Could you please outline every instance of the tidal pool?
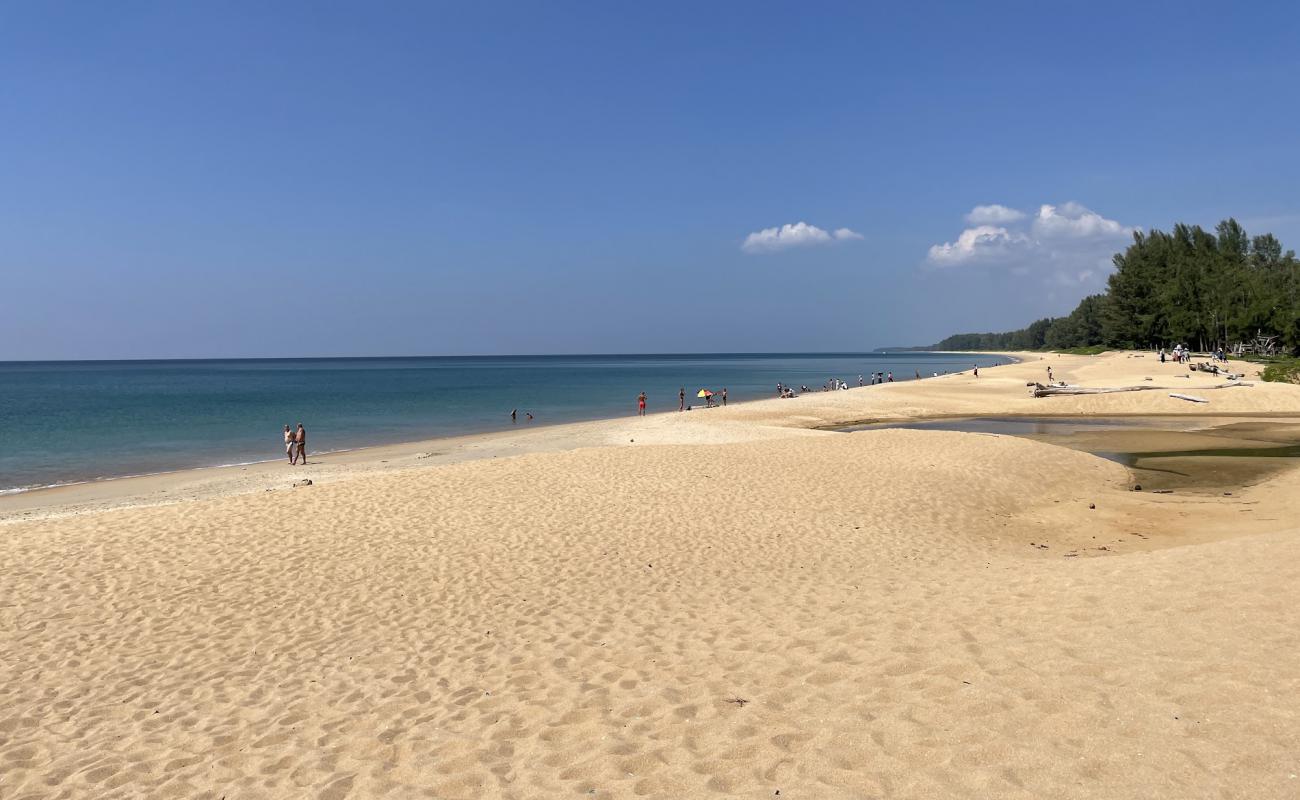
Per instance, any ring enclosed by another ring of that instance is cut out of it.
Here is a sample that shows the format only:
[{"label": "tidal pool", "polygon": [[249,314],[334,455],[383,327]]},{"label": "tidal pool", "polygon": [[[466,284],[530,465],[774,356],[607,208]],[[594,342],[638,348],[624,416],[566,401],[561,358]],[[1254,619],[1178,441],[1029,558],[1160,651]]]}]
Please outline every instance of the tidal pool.
[{"label": "tidal pool", "polygon": [[1018,417],[958,418],[864,424],[836,429],[848,432],[886,429],[939,430],[1017,436],[1081,450],[1125,465],[1144,490],[1228,491],[1258,482],[1297,464],[1293,459],[1300,458],[1300,418],[1263,417]]}]

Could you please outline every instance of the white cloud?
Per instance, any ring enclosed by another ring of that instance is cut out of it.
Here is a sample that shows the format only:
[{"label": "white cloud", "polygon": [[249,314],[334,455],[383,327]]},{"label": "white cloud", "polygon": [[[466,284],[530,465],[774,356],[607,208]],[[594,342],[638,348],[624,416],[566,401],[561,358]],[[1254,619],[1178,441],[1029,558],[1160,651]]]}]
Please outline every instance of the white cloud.
[{"label": "white cloud", "polygon": [[1042,205],[1032,225],[1034,231],[1038,236],[1046,238],[1055,236],[1080,238],[1085,237],[1099,237],[1130,236],[1137,228],[1124,226],[1114,220],[1107,219],[1083,206],[1073,202],[1068,202],[1058,207],[1048,204]]},{"label": "white cloud", "polygon": [[[1127,246],[1136,228],[1105,217],[1075,202],[1067,202],[1060,205],[1043,204],[1032,218],[1022,212],[999,205],[978,206],[965,216],[968,221],[986,220],[962,231],[954,241],[930,246],[925,263],[927,267],[944,269],[966,267],[1003,270],[1016,275],[1040,274],[1049,283],[1066,286],[1087,286],[1096,289],[1110,271],[1112,255]],[[1003,224],[990,224],[995,218]]]},{"label": "white cloud", "polygon": [[1026,213],[998,204],[975,206],[965,217],[967,222],[975,225],[1011,223],[1026,218]]},{"label": "white cloud", "polygon": [[827,244],[837,241],[863,239],[861,235],[847,228],[838,228],[833,233],[801,221],[796,223],[761,230],[749,234],[741,245],[741,249],[748,253],[765,253],[795,247]]},{"label": "white cloud", "polygon": [[1005,227],[981,225],[963,231],[958,237],[956,241],[930,247],[928,257],[930,262],[938,266],[952,266],[975,260],[987,260],[1006,255],[1016,249],[1023,247],[1030,242],[1025,235],[1011,232]]}]

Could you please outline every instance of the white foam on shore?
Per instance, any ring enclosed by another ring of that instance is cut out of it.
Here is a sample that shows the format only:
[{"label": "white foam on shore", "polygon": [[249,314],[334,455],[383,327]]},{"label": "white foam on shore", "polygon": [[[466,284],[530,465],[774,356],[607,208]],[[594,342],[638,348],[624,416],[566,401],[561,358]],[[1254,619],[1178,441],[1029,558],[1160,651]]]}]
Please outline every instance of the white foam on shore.
[{"label": "white foam on shore", "polygon": [[[276,462],[279,458],[267,459],[185,467],[170,470],[98,477],[89,479],[19,487],[0,488],[0,496],[10,495],[96,483],[104,483],[135,478],[151,477],[195,471],[257,465]],[[366,448],[359,447],[355,448],[342,448],[330,450],[322,450],[314,455],[320,456],[350,452]]]},{"label": "white foam on shore", "polygon": [[34,491],[57,488],[68,486],[84,484],[94,482],[90,480],[83,480],[81,481],[73,481],[43,485],[36,485],[24,487],[15,487],[0,489],[0,496],[24,493]]}]

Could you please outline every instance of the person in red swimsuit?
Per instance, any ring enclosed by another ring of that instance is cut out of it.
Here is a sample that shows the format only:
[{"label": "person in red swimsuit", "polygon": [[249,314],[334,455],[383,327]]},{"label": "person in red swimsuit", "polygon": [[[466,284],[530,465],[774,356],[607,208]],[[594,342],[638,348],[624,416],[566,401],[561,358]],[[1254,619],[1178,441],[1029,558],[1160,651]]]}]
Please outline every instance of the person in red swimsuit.
[{"label": "person in red swimsuit", "polygon": [[644,391],[638,395],[638,410],[640,416],[644,416],[645,413],[647,397]]}]

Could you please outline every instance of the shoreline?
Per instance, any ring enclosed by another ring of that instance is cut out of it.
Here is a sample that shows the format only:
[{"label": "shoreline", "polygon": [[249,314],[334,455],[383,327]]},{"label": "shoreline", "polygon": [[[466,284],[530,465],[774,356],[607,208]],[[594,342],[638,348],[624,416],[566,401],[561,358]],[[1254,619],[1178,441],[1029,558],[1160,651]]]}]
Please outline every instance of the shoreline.
[{"label": "shoreline", "polygon": [[[448,435],[359,445],[319,451],[311,454],[313,459],[383,450],[416,448],[422,446],[435,446],[439,443],[510,435],[567,426],[577,426],[615,421],[624,418],[617,416],[601,416],[561,422],[523,423],[513,427],[473,430]],[[144,472],[113,475],[24,487],[0,488],[0,497],[48,491],[77,486],[105,484],[118,481],[207,472],[285,463],[285,457],[277,457],[225,463],[188,466]],[[734,401],[730,406],[738,406],[759,400]],[[679,412],[657,411],[646,414],[650,416]],[[710,408],[697,408],[691,410],[713,410]]]},{"label": "shoreline", "polygon": [[[591,447],[634,444],[638,431],[650,438],[642,443],[676,444],[697,441],[721,442],[835,433],[837,428],[880,423],[973,417],[1058,416],[1281,417],[1300,416],[1300,402],[1291,410],[1236,410],[1180,404],[1171,409],[1131,408],[1096,398],[1115,398],[1121,395],[1098,395],[1040,401],[1032,408],[1005,408],[1005,398],[992,398],[969,408],[927,408],[888,402],[901,395],[921,397],[940,396],[956,380],[974,381],[967,371],[836,391],[812,391],[791,399],[768,397],[686,412],[660,411],[640,417],[634,415],[532,425],[501,430],[325,451],[304,467],[286,465],[283,458],[97,479],[0,493],[0,524],[143,505],[152,506],[284,488],[301,479],[332,481],[360,476],[541,452],[559,452]],[[1062,375],[1076,364],[1085,366],[1101,357],[1029,352],[981,352],[1007,359],[1008,363],[982,368],[983,386],[1012,371],[1024,372],[1040,361],[1051,361]],[[1111,360],[1145,358],[1145,352],[1116,351]],[[1243,362],[1257,374],[1259,366]],[[1204,388],[1195,381],[1188,388]],[[862,413],[875,405],[875,413]]]},{"label": "shoreline", "polygon": [[[1137,488],[1124,464],[1080,448],[1016,435],[899,428],[842,433],[813,428],[843,420],[986,416],[1262,418],[1300,417],[1300,386],[1270,383],[1213,392],[1199,377],[1186,384],[1212,401],[1198,406],[1152,391],[1032,399],[1024,384],[1047,365],[1032,361],[935,379],[737,404],[706,414],[666,413],[340,453],[296,471],[270,463],[39,492],[27,517],[2,526],[0,649],[10,654],[0,783],[18,796],[435,796],[452,798],[649,797],[1016,797],[1060,795],[1119,797],[1294,794],[1300,669],[1294,611],[1300,604],[1300,468],[1296,460],[1224,490]],[[1119,355],[1051,359],[1061,379],[1081,385],[1120,387],[1153,372],[1149,360]],[[1300,441],[1298,423],[1225,424],[1261,440]],[[1190,454],[1213,434],[1143,434],[1158,449]],[[1168,468],[1220,481],[1227,462],[1204,461]]]},{"label": "shoreline", "polygon": [[[6,509],[5,499],[16,497],[51,497],[50,503],[21,503],[21,511],[37,511],[66,502],[55,497],[58,493],[83,487],[105,487],[102,491],[87,492],[106,502],[125,499],[136,493],[127,481],[148,482],[137,490],[143,492],[159,491],[153,482],[181,484],[186,479],[247,470],[251,467],[264,468],[284,464],[284,457],[211,465],[192,466],[148,472],[100,477],[37,486],[0,489],[0,524],[12,520],[12,509]],[[312,457],[331,464],[330,456],[387,456],[385,463],[395,457],[409,456],[411,451],[451,446],[461,448],[485,443],[495,437],[527,436],[530,432],[560,428],[576,428],[625,420],[627,416],[600,416],[562,422],[530,423],[515,427],[460,433],[446,436],[378,443],[322,451]],[[990,369],[1022,362],[1022,358],[1014,354],[989,351],[978,354],[1007,359],[1008,363],[983,368]],[[781,398],[763,397],[734,402],[724,408],[735,408]],[[904,384],[963,374],[956,372],[894,382]],[[679,411],[654,411],[645,416],[678,415]],[[724,406],[688,408],[689,412],[718,410]],[[885,384],[853,387],[846,390],[879,388]],[[813,396],[836,393],[812,390],[805,394]],[[111,491],[117,483],[130,488],[120,492]],[[45,515],[23,513],[20,518],[40,518]],[[941,354],[961,354],[960,350]],[[355,459],[347,459],[342,463],[352,463]]]},{"label": "shoreline", "polygon": [[[0,497],[46,491],[74,486],[195,471],[245,467],[283,460],[280,447],[267,448],[264,441],[247,439],[242,428],[236,435],[188,443],[185,448],[140,457],[146,450],[128,441],[114,450],[89,454],[89,458],[59,456],[59,464],[34,450],[10,466],[11,480],[0,485]],[[510,424],[507,416],[462,415],[461,419],[443,419],[435,414],[406,431],[378,429],[369,432],[363,419],[354,420],[359,425],[333,423],[328,433],[315,437],[321,441],[334,440],[337,444],[312,455],[327,457],[340,453],[380,448],[413,446],[420,443],[515,432],[527,428],[617,420],[629,413],[625,404],[611,405],[606,397],[599,402],[569,406],[562,403],[550,409],[547,421]],[[764,387],[746,385],[748,400],[733,400],[732,405],[770,398]],[[384,357],[350,359],[270,359],[280,361],[393,361]],[[500,361],[535,360],[532,356],[500,356]],[[653,353],[627,357],[650,361],[662,357]],[[829,353],[808,355],[832,357],[875,354]],[[992,353],[983,355],[1014,362],[1014,356]],[[775,354],[733,354],[739,357],[767,358]],[[585,357],[563,355],[546,357],[565,361]],[[693,358],[704,360],[715,358],[716,354],[692,354]],[[453,361],[477,362],[478,357],[454,357]],[[666,407],[650,413],[667,413],[677,409]],[[609,356],[596,355],[587,358],[598,361]],[[96,364],[100,362],[67,362],[73,364]],[[222,364],[230,359],[208,359]],[[950,369],[959,365],[940,364]],[[195,360],[183,359],[179,363],[189,363]],[[428,360],[416,356],[411,361]]]}]

